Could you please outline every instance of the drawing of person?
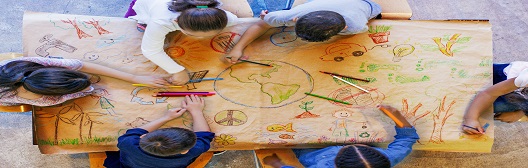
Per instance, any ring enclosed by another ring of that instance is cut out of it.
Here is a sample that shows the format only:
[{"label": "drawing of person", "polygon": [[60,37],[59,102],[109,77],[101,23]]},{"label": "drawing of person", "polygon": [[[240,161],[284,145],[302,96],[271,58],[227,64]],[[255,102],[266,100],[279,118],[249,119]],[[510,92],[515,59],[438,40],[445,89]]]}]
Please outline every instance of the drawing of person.
[{"label": "drawing of person", "polygon": [[336,144],[338,141],[339,137],[344,137],[344,141],[346,141],[347,137],[350,136],[348,131],[347,128],[347,123],[353,121],[351,120],[346,119],[350,117],[351,117],[353,112],[346,109],[340,109],[342,110],[338,110],[333,113],[334,114],[332,115],[338,119],[331,123],[333,123],[333,125],[330,129],[329,127],[329,131],[332,131],[332,134],[335,138],[336,136]]},{"label": "drawing of person", "polygon": [[102,88],[97,88],[99,89],[94,89],[94,91],[91,96],[92,98],[96,98],[99,99],[97,103],[95,104],[99,103],[102,109],[105,109],[110,115],[114,116],[115,115],[119,115],[113,110],[114,106],[114,105],[111,104],[110,99],[106,98],[109,94],[107,90]]}]

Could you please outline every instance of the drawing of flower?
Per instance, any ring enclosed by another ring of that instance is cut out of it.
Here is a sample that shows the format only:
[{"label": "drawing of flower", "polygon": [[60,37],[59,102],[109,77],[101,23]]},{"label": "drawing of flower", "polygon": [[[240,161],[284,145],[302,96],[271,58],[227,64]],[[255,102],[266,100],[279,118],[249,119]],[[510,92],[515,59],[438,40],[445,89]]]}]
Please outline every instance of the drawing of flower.
[{"label": "drawing of flower", "polygon": [[225,134],[220,134],[220,136],[216,136],[214,139],[214,141],[216,144],[217,145],[227,146],[228,145],[234,145],[237,138],[232,136],[233,135]]}]

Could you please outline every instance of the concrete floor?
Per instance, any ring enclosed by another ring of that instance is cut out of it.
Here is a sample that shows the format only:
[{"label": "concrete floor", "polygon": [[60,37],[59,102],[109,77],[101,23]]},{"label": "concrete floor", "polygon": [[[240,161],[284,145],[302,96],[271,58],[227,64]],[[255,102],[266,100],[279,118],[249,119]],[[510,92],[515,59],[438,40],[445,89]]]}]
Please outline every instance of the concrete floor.
[{"label": "concrete floor", "polygon": [[[528,32],[528,0],[467,0],[461,1],[447,0],[408,0],[413,12],[413,20],[478,19],[489,19],[493,26],[494,62],[509,62],[519,60],[528,61],[528,41],[525,37]],[[496,122],[496,138],[491,154],[414,151],[401,163],[396,167],[518,167],[525,167],[528,162],[524,157],[528,151],[528,142],[526,138],[528,130],[528,122],[519,122],[511,124]],[[3,41],[0,47],[0,53],[11,52],[22,52],[21,32],[23,11],[33,11],[71,14],[113,16],[120,17],[125,13],[130,0],[112,0],[108,1],[98,0],[70,1],[60,0],[0,0],[0,37]],[[61,155],[40,155],[36,146],[31,145],[31,113],[18,114],[0,113],[0,135],[2,139],[0,145],[0,168],[6,167],[89,167],[87,154]],[[252,151],[229,151],[224,154],[214,157],[207,167],[227,167],[238,168],[255,167]],[[280,8],[285,0],[279,1],[270,0],[265,2],[268,7]],[[256,0],[247,0],[252,4],[258,4]],[[230,0],[223,0],[226,4]]]}]

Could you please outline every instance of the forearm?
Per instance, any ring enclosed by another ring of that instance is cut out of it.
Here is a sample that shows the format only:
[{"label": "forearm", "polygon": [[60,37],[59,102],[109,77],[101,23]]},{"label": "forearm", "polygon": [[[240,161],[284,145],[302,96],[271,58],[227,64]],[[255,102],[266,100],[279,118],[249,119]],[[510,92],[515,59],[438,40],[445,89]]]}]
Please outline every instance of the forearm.
[{"label": "forearm", "polygon": [[191,112],[191,115],[193,119],[193,131],[195,132],[206,131],[210,132],[210,128],[205,118],[201,112],[194,112],[196,113]]},{"label": "forearm", "polygon": [[255,24],[249,27],[244,33],[241,38],[233,48],[232,50],[237,50],[242,51],[253,41],[262,35],[269,29],[272,27],[263,21],[260,21]]},{"label": "forearm", "polygon": [[135,75],[121,71],[115,69],[100,65],[88,62],[83,62],[83,65],[80,71],[88,73],[102,75],[115,78],[118,79],[130,82],[133,82]]},{"label": "forearm", "polygon": [[512,78],[505,81],[500,82],[495,85],[492,86],[477,94],[469,106],[469,107],[465,115],[464,114],[464,119],[470,119],[474,120],[478,119],[482,112],[486,110],[491,107],[493,103],[499,96],[507,94],[516,90],[517,88],[514,83],[515,79],[516,78]]},{"label": "forearm", "polygon": [[171,120],[171,119],[165,116],[164,116],[155,120],[144,125],[139,127],[140,128],[148,131],[149,132],[155,131],[156,130],[166,123]]}]

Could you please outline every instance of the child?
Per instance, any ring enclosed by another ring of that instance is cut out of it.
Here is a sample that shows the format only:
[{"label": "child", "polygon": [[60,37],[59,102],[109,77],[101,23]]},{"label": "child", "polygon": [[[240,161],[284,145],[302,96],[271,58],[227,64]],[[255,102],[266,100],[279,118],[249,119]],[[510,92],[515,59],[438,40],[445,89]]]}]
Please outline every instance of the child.
[{"label": "child", "polygon": [[49,106],[59,104],[69,100],[89,95],[94,91],[88,76],[82,72],[103,75],[135,83],[142,83],[150,85],[154,87],[161,87],[165,85],[169,85],[167,81],[161,77],[149,76],[138,76],[96,64],[85,62],[75,59],[56,59],[37,57],[22,57],[0,62],[0,105],[5,106],[11,106],[23,104],[27,104],[39,106]]},{"label": "child", "polygon": [[468,134],[483,134],[484,130],[479,120],[479,118],[482,112],[487,110],[493,104],[494,107],[495,119],[505,122],[515,122],[525,115],[528,115],[528,89],[526,88],[528,85],[528,62],[517,61],[509,64],[493,64],[493,83],[494,85],[478,93],[474,98],[464,116],[464,121],[461,128]]},{"label": "child", "polygon": [[[137,20],[139,24],[146,24],[141,46],[142,52],[147,58],[172,75],[171,82],[176,85],[183,85],[189,81],[189,77],[187,72],[184,67],[178,64],[165,53],[164,48],[165,36],[170,32],[179,30],[183,33],[189,36],[198,38],[209,37],[213,36],[221,32],[226,26],[233,25],[237,18],[234,14],[218,8],[221,4],[221,2],[214,0],[132,0],[131,7],[125,16]],[[135,16],[129,16],[136,14]]]},{"label": "child", "polygon": [[243,54],[243,50],[247,45],[273,27],[288,26],[295,26],[295,31],[298,37],[305,41],[314,42],[320,42],[329,40],[333,36],[338,34],[343,35],[350,35],[364,32],[368,30],[367,24],[368,20],[374,18],[381,13],[381,7],[370,0],[313,0],[295,7],[290,10],[277,11],[268,13],[264,10],[261,14],[262,20],[248,28],[236,45],[231,50],[226,56],[226,60],[231,63],[236,63]]},{"label": "child", "polygon": [[[203,115],[203,110],[205,103],[203,99],[195,95],[186,96],[182,103],[182,107],[169,109],[166,114],[158,119],[137,128],[130,129],[123,135],[119,137],[117,147],[121,150],[118,152],[107,152],[107,157],[104,164],[107,168],[122,167],[127,167],[140,168],[138,167],[175,168],[186,167],[193,162],[199,156],[210,149],[210,144],[215,134],[211,132],[206,120]],[[193,131],[187,129],[175,127],[158,129],[166,123],[181,116],[185,111],[189,112],[193,119]]]},{"label": "child", "polygon": [[[390,106],[381,105],[377,107],[382,107],[393,113],[404,125],[403,127],[395,127],[397,133],[394,141],[389,144],[387,149],[383,149],[360,144],[356,144],[344,146],[332,146],[321,149],[293,149],[293,150],[300,162],[304,167],[311,168],[328,167],[330,168],[335,167],[339,168],[346,167],[365,167],[378,168],[393,167],[405,158],[412,150],[413,145],[419,138],[415,128],[404,118],[398,110]],[[276,168],[291,168],[290,166],[286,166],[280,161],[276,155],[274,155],[264,158],[263,162]]]}]

